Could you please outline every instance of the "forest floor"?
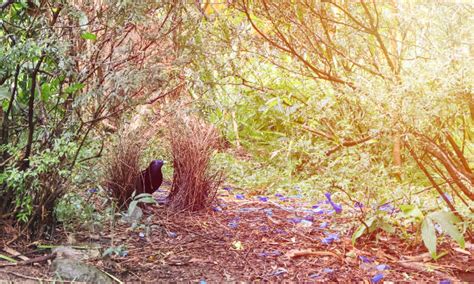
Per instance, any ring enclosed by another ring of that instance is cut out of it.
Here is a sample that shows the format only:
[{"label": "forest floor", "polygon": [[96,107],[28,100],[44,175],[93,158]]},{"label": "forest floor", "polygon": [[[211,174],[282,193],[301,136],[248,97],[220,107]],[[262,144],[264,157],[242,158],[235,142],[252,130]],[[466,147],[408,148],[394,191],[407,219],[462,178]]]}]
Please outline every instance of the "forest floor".
[{"label": "forest floor", "polygon": [[[438,251],[447,253],[436,261],[431,259],[420,242],[412,244],[395,236],[382,233],[361,237],[354,247],[350,240],[353,231],[350,212],[335,214],[328,203],[321,202],[316,209],[302,202],[298,197],[288,198],[276,197],[268,198],[238,199],[232,192],[224,191],[218,197],[220,205],[211,211],[195,213],[173,213],[163,206],[154,205],[147,208],[146,213],[148,233],[142,226],[131,230],[130,224],[118,223],[93,236],[88,232],[77,232],[74,237],[76,242],[99,244],[104,251],[107,247],[123,245],[126,252],[112,257],[92,259],[87,262],[123,281],[200,282],[262,281],[277,282],[363,281],[367,283],[381,281],[474,281],[474,248],[472,240],[467,240],[468,244],[464,250],[446,239],[439,246]],[[3,266],[6,262],[0,261],[0,280],[43,281],[54,277],[47,260],[35,265]],[[19,241],[11,247],[29,258],[41,256],[48,252],[35,250],[34,245]],[[57,245],[67,240],[64,235],[62,240],[48,241],[47,243]]]}]

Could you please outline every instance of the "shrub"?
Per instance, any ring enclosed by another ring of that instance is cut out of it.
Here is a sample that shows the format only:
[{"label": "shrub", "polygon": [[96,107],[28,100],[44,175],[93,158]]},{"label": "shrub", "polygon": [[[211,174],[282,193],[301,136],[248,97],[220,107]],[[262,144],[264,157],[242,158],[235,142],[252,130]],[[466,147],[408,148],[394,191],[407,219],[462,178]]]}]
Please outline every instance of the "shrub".
[{"label": "shrub", "polygon": [[[71,173],[67,168],[67,163],[71,161],[73,155],[76,150],[76,144],[65,139],[56,139],[50,142],[53,146],[49,149],[35,152],[28,160],[28,168],[22,168],[22,164],[14,163],[14,159],[9,160],[12,162],[6,164],[0,175],[0,220],[14,220],[14,224],[19,225],[22,233],[18,237],[25,235],[35,238],[40,237],[51,228],[54,223],[54,218],[53,209],[58,199],[63,196],[67,187],[69,186],[68,179]],[[15,147],[10,147],[7,153],[15,158],[22,151]]]},{"label": "shrub", "polygon": [[103,213],[103,211],[99,213],[96,209],[96,204],[92,201],[93,194],[95,194],[98,189],[93,188],[88,190],[85,196],[74,192],[69,192],[59,199],[54,209],[54,214],[57,221],[62,223],[63,227],[67,230],[72,231],[78,228],[87,229],[94,233],[96,233],[95,229],[101,227],[101,223],[108,215]]}]

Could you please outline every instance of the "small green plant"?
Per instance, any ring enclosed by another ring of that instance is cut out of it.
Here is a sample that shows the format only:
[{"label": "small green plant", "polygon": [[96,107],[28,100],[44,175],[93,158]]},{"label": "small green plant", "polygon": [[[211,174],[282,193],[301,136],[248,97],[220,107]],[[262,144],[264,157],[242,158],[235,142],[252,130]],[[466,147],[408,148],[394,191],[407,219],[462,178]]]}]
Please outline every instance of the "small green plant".
[{"label": "small green plant", "polygon": [[395,228],[391,225],[392,220],[389,215],[385,212],[381,210],[377,210],[375,215],[367,218],[355,231],[352,236],[352,244],[354,245],[358,238],[365,234],[370,234],[374,232],[379,229],[391,234],[395,233]]},{"label": "small green plant", "polygon": [[463,248],[465,244],[463,234],[459,231],[457,227],[461,222],[459,218],[451,212],[441,211],[441,210],[429,213],[425,215],[418,207],[419,206],[409,204],[409,205],[400,205],[402,219],[403,217],[408,221],[417,225],[421,230],[421,236],[424,244],[430,253],[433,259],[436,259],[442,256],[437,254],[437,232],[441,234],[443,232],[447,234],[451,237]]},{"label": "small green plant", "polygon": [[132,196],[133,200],[131,201],[127,211],[127,215],[130,216],[132,215],[137,207],[138,204],[142,203],[151,204],[155,204],[156,202],[152,195],[147,193],[143,193],[136,196]]},{"label": "small green plant", "polygon": [[110,247],[105,250],[102,255],[102,257],[105,257],[113,255],[124,257],[128,255],[128,252],[126,247],[122,245],[118,246],[112,247]]},{"label": "small green plant", "polygon": [[[424,244],[430,253],[433,259],[437,259],[445,254],[437,254],[437,232],[440,234],[445,233],[455,240],[461,248],[464,248],[465,242],[462,232],[457,227],[461,224],[461,220],[456,215],[451,212],[441,211],[432,212],[425,215],[416,205],[407,204],[399,206],[401,211],[398,216],[408,222],[417,226]],[[359,226],[352,236],[352,242],[354,245],[358,238],[367,233],[371,233],[379,229],[381,229],[391,234],[395,233],[395,228],[388,222],[390,221],[389,216],[382,211],[378,210],[376,214],[366,219],[363,224]]]},{"label": "small green plant", "polygon": [[65,228],[70,230],[76,228],[78,224],[82,224],[80,225],[87,228],[94,228],[103,222],[104,218],[104,214],[98,214],[94,205],[88,202],[91,195],[95,193],[94,190],[96,189],[92,189],[88,191],[89,198],[85,198],[77,193],[69,193],[67,194],[59,200],[54,209],[54,213],[57,220],[62,223]]},{"label": "small green plant", "polygon": [[457,225],[461,223],[460,219],[451,212],[440,211],[436,211],[429,214],[424,218],[421,224],[421,235],[425,246],[430,253],[433,259],[436,259],[442,256],[437,254],[437,239],[435,223],[439,225],[439,229],[446,233],[458,243],[461,248],[464,248],[465,242],[462,232],[458,231]]},{"label": "small green plant", "polygon": [[143,193],[136,196],[132,196],[132,200],[129,205],[127,212],[122,213],[122,221],[126,222],[130,225],[130,229],[134,231],[139,231],[139,237],[147,237],[150,235],[152,222],[152,215],[148,216],[144,221],[142,221],[143,213],[142,209],[138,206],[140,203],[151,204],[155,204],[156,202],[152,195],[147,193]]}]

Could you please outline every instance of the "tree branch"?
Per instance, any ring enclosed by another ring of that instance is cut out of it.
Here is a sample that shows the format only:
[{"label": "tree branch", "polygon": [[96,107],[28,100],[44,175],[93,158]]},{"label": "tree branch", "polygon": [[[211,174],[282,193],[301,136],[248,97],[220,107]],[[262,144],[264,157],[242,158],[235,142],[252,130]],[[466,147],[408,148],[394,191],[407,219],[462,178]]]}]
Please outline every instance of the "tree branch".
[{"label": "tree branch", "polygon": [[28,131],[27,142],[21,170],[26,170],[29,166],[29,158],[31,154],[32,147],[33,141],[33,136],[35,128],[34,115],[34,105],[35,95],[37,76],[41,65],[46,55],[42,54],[35,67],[31,74],[32,79],[31,83],[30,94],[28,105]]},{"label": "tree branch", "polygon": [[0,5],[0,11],[4,12],[2,11],[7,8],[7,7],[15,2],[15,0],[7,0],[7,1]]}]

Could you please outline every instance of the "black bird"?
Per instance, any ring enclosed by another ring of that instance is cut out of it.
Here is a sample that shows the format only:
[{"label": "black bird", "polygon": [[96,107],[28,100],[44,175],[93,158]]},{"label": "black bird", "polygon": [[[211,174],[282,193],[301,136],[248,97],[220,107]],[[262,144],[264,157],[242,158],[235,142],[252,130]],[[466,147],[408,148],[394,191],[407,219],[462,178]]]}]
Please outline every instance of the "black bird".
[{"label": "black bird", "polygon": [[162,167],[165,161],[159,160],[153,160],[147,168],[141,172],[136,182],[136,193],[137,195],[141,193],[147,193],[151,194],[158,189],[161,185],[163,181]]}]

